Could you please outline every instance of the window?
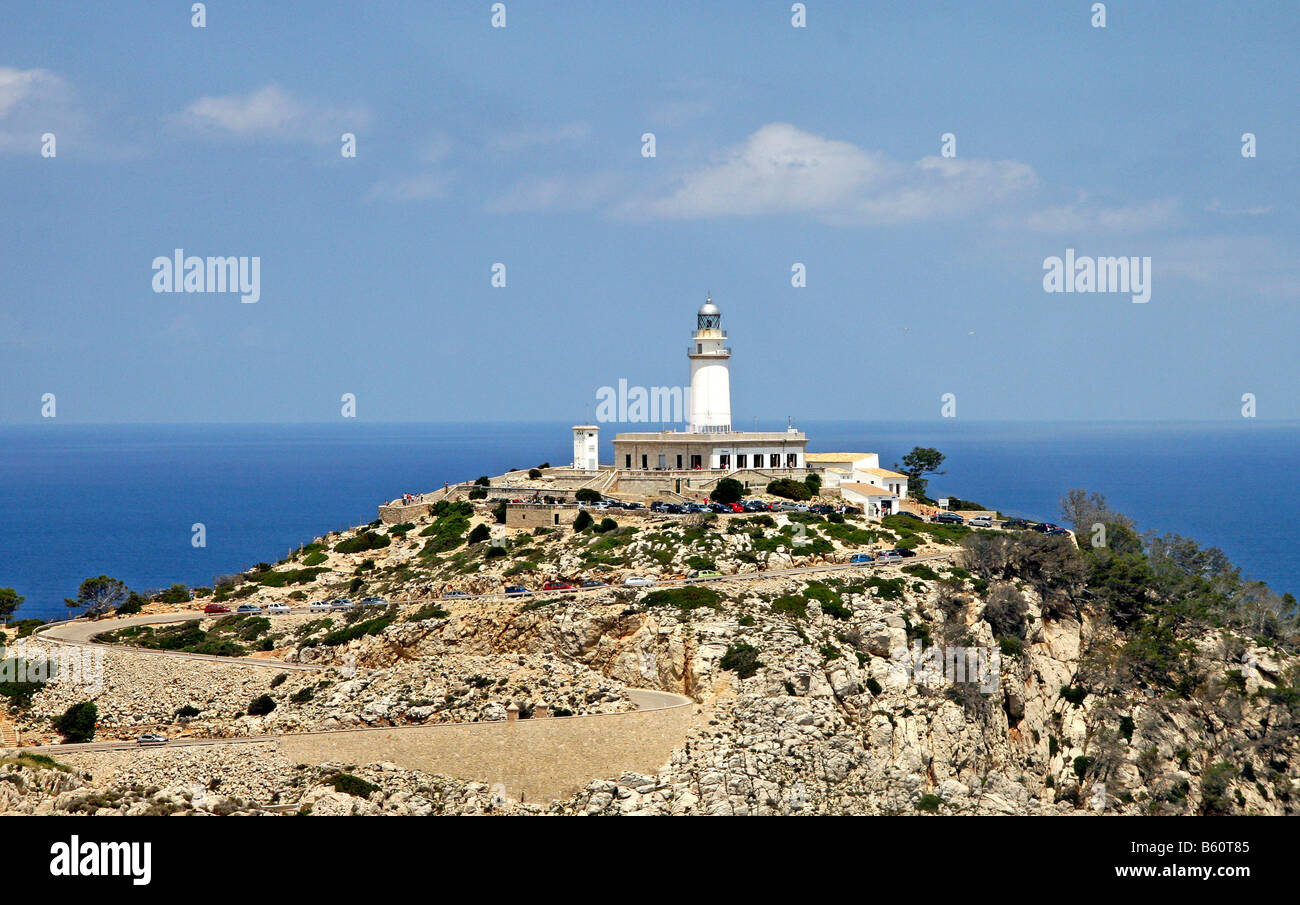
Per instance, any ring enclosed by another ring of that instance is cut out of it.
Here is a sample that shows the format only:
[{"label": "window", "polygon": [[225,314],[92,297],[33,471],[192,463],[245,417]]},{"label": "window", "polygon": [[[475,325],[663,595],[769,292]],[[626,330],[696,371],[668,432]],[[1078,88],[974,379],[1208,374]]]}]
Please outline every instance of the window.
[{"label": "window", "polygon": [[743,468],[747,467],[747,454],[737,454],[737,468]]},{"label": "window", "polygon": [[691,455],[691,469],[702,469],[702,455]]},{"label": "window", "polygon": [[681,470],[683,466],[683,456],[679,454],[676,457],[676,469]]},{"label": "window", "polygon": [[557,513],[553,515],[554,520],[554,524],[558,525],[559,523],[559,519],[560,517],[558,513]]},{"label": "window", "polygon": [[641,459],[641,467],[643,470],[648,469],[648,454],[642,454]]},{"label": "window", "polygon": [[719,457],[719,468],[724,469],[728,469],[730,466],[730,454],[721,454]]},{"label": "window", "polygon": [[632,466],[632,458],[631,454],[626,454],[625,459],[625,467],[630,469]]},{"label": "window", "polygon": [[791,453],[786,455],[786,466],[789,468],[793,468],[797,467],[797,454]]}]

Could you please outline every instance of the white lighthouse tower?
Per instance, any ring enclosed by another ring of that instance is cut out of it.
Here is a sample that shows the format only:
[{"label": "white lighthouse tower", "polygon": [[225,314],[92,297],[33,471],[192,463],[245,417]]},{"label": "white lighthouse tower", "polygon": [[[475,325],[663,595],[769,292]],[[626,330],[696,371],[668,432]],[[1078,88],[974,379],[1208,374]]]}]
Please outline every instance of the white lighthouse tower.
[{"label": "white lighthouse tower", "polygon": [[697,313],[697,325],[688,354],[691,364],[691,394],[689,431],[695,433],[727,432],[731,430],[731,418],[729,380],[729,360],[731,353],[724,345],[726,334],[721,328],[720,311],[712,302],[710,297],[706,297],[706,302]]}]

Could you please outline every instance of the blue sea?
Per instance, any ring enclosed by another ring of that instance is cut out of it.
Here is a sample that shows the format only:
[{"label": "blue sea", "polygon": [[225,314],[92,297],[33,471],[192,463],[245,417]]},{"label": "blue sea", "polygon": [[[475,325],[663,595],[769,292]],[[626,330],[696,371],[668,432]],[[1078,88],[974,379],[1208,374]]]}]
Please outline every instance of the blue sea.
[{"label": "blue sea", "polygon": [[[373,520],[382,501],[485,474],[571,460],[570,423],[194,425],[93,426],[52,423],[0,427],[0,586],[11,586],[26,597],[19,617],[63,618],[82,578],[108,573],[141,590],[181,583],[209,586],[215,576],[281,558],[293,547],[325,532]],[[1300,564],[1295,517],[1300,499],[1299,424],[1256,421],[1187,424],[967,423],[955,420],[933,423],[808,422],[798,425],[810,436],[809,450],[877,452],[888,467],[914,446],[934,446],[946,454],[945,473],[931,478],[930,496],[953,495],[1022,517],[1059,520],[1058,500],[1072,487],[1101,492],[1143,530],[1179,533],[1225,550],[1249,577],[1266,581],[1278,592],[1300,593]],[[200,522],[206,529],[206,547],[192,546],[192,526]],[[604,431],[602,461],[611,461],[613,425]]]}]

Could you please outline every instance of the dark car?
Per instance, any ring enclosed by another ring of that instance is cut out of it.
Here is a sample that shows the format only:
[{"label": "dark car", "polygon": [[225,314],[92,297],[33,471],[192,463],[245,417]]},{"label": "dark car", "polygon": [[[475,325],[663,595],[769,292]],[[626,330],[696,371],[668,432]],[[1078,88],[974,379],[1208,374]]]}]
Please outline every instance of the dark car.
[{"label": "dark car", "polygon": [[1031,523],[1025,519],[1017,518],[1009,518],[1003,520],[1002,527],[1008,529],[1026,529],[1031,527]]},{"label": "dark car", "polygon": [[719,503],[710,503],[707,508],[714,513],[726,513],[731,511],[729,506]]},{"label": "dark car", "polygon": [[1055,526],[1044,532],[1047,536],[1067,536],[1071,533],[1066,529]]},{"label": "dark car", "polygon": [[904,558],[914,557],[917,555],[915,551],[907,548],[898,547],[890,551],[892,553]]},{"label": "dark car", "polygon": [[842,514],[847,515],[861,515],[863,511],[858,507],[846,505],[840,507],[838,511]]},{"label": "dark car", "polygon": [[662,501],[655,500],[651,503],[649,507],[651,511],[661,511],[666,508],[667,504]]},{"label": "dark car", "polygon": [[933,523],[952,524],[963,524],[965,521],[964,517],[956,513],[948,512],[942,512],[933,517]]},{"label": "dark car", "polygon": [[524,586],[514,585],[505,587],[505,594],[508,596],[519,596],[531,594],[532,592]]},{"label": "dark car", "polygon": [[827,504],[820,504],[813,506],[810,510],[811,512],[823,515],[829,515],[835,512],[834,506]]},{"label": "dark car", "polygon": [[467,598],[471,596],[469,593],[459,590],[451,590],[442,594],[443,598]]},{"label": "dark car", "polygon": [[595,579],[586,579],[581,582],[580,586],[584,588],[605,587],[608,583]]},{"label": "dark car", "polygon": [[894,514],[897,517],[905,518],[920,522],[925,522],[924,518],[916,514],[909,511],[901,511]]},{"label": "dark car", "polygon": [[1039,523],[1031,526],[1032,530],[1046,534],[1050,533],[1059,527],[1052,523]]}]

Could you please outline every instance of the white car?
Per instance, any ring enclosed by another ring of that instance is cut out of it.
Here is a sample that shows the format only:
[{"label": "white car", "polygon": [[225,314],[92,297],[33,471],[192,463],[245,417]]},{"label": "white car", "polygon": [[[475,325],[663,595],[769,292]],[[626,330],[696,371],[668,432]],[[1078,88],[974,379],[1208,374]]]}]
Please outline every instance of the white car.
[{"label": "white car", "polygon": [[323,600],[312,602],[309,606],[309,612],[328,612],[331,608],[329,601]]},{"label": "white car", "polygon": [[629,576],[623,580],[623,586],[634,587],[641,587],[652,586],[656,584],[655,579],[647,577]]},{"label": "white car", "polygon": [[280,602],[268,604],[266,609],[267,613],[281,615],[290,613],[291,609],[287,604]]},{"label": "white car", "polygon": [[899,554],[891,551],[888,551],[877,556],[875,561],[878,563],[890,563],[903,561],[903,557]]},{"label": "white car", "polygon": [[986,527],[991,528],[993,525],[992,519],[987,516],[977,516],[970,519],[966,524],[973,527]]},{"label": "white car", "polygon": [[328,605],[331,610],[345,610],[353,608],[355,605],[351,600],[344,598],[340,598],[333,601]]},{"label": "white car", "polygon": [[165,745],[168,741],[167,737],[161,734],[155,733],[147,733],[140,736],[137,740],[137,744],[142,746],[155,745]]}]

